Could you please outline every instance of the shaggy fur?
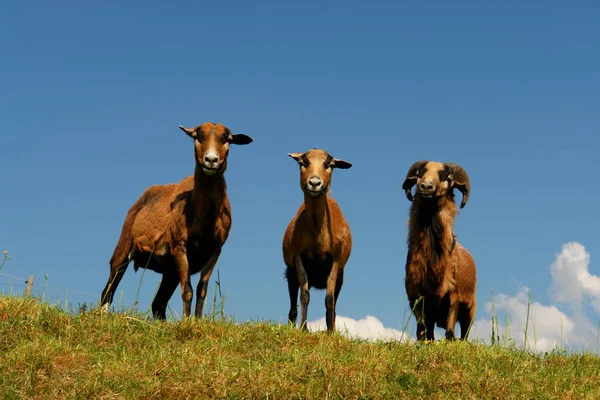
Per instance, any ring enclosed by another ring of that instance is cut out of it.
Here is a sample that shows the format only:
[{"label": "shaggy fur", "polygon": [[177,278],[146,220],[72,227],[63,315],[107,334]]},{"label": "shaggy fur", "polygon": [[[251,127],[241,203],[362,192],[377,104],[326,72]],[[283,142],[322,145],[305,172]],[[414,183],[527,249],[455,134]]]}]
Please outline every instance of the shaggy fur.
[{"label": "shaggy fur", "polygon": [[[458,213],[454,200],[453,188],[459,189],[463,194],[461,208],[466,205],[470,192],[469,178],[465,170],[456,164],[424,161],[418,161],[412,165],[407,174],[403,187],[409,200],[413,202],[410,213],[405,285],[410,304],[417,320],[417,339],[434,340],[434,325],[446,330],[446,338],[453,339],[455,326],[458,319],[461,329],[461,339],[465,339],[473,321],[476,307],[476,270],[474,261],[466,248],[457,243],[453,230],[454,219]],[[417,189],[414,198],[411,192],[411,188],[416,185]]]},{"label": "shaggy fur", "polygon": [[323,150],[313,149],[303,154],[299,153],[287,154],[297,161],[300,167],[300,185],[304,195],[304,201],[287,227],[283,240],[283,257],[287,267],[285,275],[288,283],[290,302],[289,321],[296,325],[298,293],[301,289],[300,299],[301,303],[301,327],[306,330],[307,310],[310,298],[309,288],[326,289],[326,322],[328,331],[335,331],[335,307],[343,282],[344,267],[351,253],[352,241],[350,228],[338,204],[328,193],[333,168],[347,169],[351,167],[350,163],[334,158]]},{"label": "shaggy fur", "polygon": [[181,287],[184,316],[190,316],[193,293],[190,276],[200,271],[201,276],[197,289],[198,296],[194,316],[201,317],[209,279],[229,233],[231,225],[231,213],[224,176],[230,144],[247,144],[253,141],[250,137],[240,134],[233,135],[225,126],[208,122],[195,128],[179,127],[194,140],[196,164],[194,175],[185,178],[177,184],[157,185],[149,187],[130,209],[124,222],[120,238],[110,261],[110,273],[108,281],[102,293],[101,304],[106,307],[111,304],[118,285],[122,278],[129,263],[134,261],[134,269],[147,268],[162,274],[162,280],[152,305],[153,315],[159,319],[165,319],[167,304],[177,286]]}]

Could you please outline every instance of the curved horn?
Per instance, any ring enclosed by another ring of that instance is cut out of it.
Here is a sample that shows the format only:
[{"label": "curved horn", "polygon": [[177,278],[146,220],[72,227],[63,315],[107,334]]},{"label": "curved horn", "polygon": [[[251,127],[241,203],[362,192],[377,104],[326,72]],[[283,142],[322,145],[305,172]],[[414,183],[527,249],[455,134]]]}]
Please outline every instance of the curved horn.
[{"label": "curved horn", "polygon": [[450,170],[452,182],[452,188],[455,188],[462,192],[462,199],[460,207],[462,209],[467,203],[469,198],[470,192],[470,181],[468,175],[464,169],[460,166],[456,164],[452,163],[446,163]]},{"label": "curved horn", "polygon": [[421,160],[412,164],[408,171],[404,182],[402,186],[402,190],[404,188],[407,199],[412,202],[413,198],[411,191],[412,187],[416,184],[417,180],[417,173],[420,167],[424,164],[428,162],[427,160]]}]

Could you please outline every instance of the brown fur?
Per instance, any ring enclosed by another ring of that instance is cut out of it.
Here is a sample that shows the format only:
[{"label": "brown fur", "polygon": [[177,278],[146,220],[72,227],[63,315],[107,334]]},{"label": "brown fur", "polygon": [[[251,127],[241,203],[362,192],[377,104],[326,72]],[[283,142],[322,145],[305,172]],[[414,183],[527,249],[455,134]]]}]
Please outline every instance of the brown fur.
[{"label": "brown fur", "polygon": [[102,294],[101,305],[110,305],[117,287],[130,261],[134,261],[134,269],[147,268],[164,275],[152,305],[154,317],[165,319],[167,304],[178,284],[181,288],[184,316],[190,316],[193,293],[190,276],[200,271],[201,276],[197,289],[198,296],[194,316],[201,317],[209,279],[228,235],[231,225],[231,211],[224,176],[230,144],[248,144],[253,140],[244,134],[232,135],[229,129],[222,125],[208,122],[195,128],[180,128],[194,139],[196,166],[194,175],[186,177],[177,184],[157,185],[149,187],[130,209],[124,222],[121,235],[110,262],[110,276]]},{"label": "brown fur", "polygon": [[[410,168],[403,186],[406,191],[407,198],[412,201],[409,220],[408,251],[406,266],[405,289],[417,321],[417,339],[434,340],[434,324],[446,330],[446,338],[453,339],[455,325],[458,319],[461,329],[461,340],[466,338],[474,318],[476,307],[476,270],[474,261],[467,249],[457,243],[453,230],[454,219],[458,213],[454,200],[453,188],[457,188],[463,192],[462,208],[467,202],[470,193],[470,184],[466,172],[460,167],[454,164],[423,161],[418,161]],[[417,184],[414,200],[410,189]]]},{"label": "brown fur", "polygon": [[[290,300],[289,321],[296,325],[298,293],[301,289],[301,327],[306,330],[307,310],[310,298],[309,291],[311,287],[326,289],[326,322],[328,331],[335,331],[335,308],[343,282],[344,267],[351,253],[352,241],[350,228],[338,204],[328,193],[333,168],[350,168],[352,164],[333,158],[323,150],[313,149],[303,154],[299,153],[288,154],[300,164],[300,183],[304,196],[304,201],[287,227],[283,240],[283,254],[286,270]],[[310,191],[311,185],[309,181],[316,178],[320,181],[318,192]]]}]

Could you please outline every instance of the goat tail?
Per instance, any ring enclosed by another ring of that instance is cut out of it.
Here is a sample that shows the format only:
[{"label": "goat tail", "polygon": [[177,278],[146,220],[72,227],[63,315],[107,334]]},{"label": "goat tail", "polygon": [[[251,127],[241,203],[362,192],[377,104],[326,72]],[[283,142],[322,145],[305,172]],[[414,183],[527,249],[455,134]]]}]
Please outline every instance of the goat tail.
[{"label": "goat tail", "polygon": [[119,240],[113,252],[110,262],[110,272],[108,281],[101,295],[101,303],[103,306],[112,303],[113,297],[117,287],[122,278],[129,263],[133,257],[133,224],[137,215],[141,209],[146,200],[147,195],[143,194],[140,198],[130,209],[124,222]]},{"label": "goat tail", "polygon": [[132,252],[133,244],[133,236],[131,230],[131,226],[125,223],[118,242],[115,248],[112,256],[110,262],[111,269],[116,268],[132,260],[130,258]]},{"label": "goat tail", "polygon": [[132,257],[133,241],[133,224],[139,212],[154,194],[151,190],[146,190],[129,210],[121,231],[121,235],[110,260],[110,265],[111,269],[119,268],[124,264],[128,264]]}]

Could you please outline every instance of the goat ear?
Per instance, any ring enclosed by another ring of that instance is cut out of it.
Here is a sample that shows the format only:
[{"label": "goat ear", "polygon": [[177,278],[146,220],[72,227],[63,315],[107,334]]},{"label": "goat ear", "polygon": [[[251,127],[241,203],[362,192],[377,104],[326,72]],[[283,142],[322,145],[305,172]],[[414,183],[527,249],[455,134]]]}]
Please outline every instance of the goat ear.
[{"label": "goat ear", "polygon": [[334,158],[332,164],[333,168],[346,169],[348,169],[352,167],[352,164],[346,161],[340,159]]},{"label": "goat ear", "polygon": [[287,153],[288,156],[292,158],[298,162],[300,162],[302,157],[303,153],[298,153],[298,152],[296,153]]},{"label": "goat ear", "polygon": [[244,134],[232,134],[230,143],[232,144],[241,145],[246,145],[253,142],[252,138]]},{"label": "goat ear", "polygon": [[179,128],[185,132],[186,134],[192,138],[197,138],[197,134],[196,129],[192,128],[187,128],[180,125]]}]

